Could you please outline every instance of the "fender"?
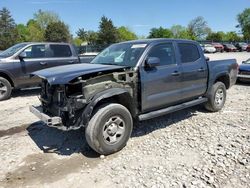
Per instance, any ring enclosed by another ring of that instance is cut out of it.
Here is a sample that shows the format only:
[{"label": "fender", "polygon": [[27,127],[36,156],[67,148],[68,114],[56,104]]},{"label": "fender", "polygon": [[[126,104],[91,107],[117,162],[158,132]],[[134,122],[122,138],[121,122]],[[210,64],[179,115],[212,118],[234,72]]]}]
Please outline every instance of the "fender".
[{"label": "fender", "polygon": [[102,101],[103,99],[107,99],[111,97],[117,96],[123,94],[128,94],[130,97],[131,100],[132,98],[130,94],[126,89],[122,88],[111,88],[98,93],[89,100],[90,101],[86,107],[85,108],[83,114],[83,124],[85,127],[88,123],[90,119],[91,115],[93,112],[94,107],[96,106],[98,102]]},{"label": "fender", "polygon": [[[230,81],[230,77],[228,72],[222,72],[220,73],[214,78],[210,80],[209,79],[208,88],[205,96],[208,96],[212,87],[216,80],[220,77],[225,76],[229,78],[229,83]],[[230,86],[230,83],[229,84]]]},{"label": "fender", "polygon": [[9,79],[8,79],[13,87],[16,87],[16,83],[13,75],[7,71],[0,69],[0,76],[3,75],[3,76],[7,76]]}]

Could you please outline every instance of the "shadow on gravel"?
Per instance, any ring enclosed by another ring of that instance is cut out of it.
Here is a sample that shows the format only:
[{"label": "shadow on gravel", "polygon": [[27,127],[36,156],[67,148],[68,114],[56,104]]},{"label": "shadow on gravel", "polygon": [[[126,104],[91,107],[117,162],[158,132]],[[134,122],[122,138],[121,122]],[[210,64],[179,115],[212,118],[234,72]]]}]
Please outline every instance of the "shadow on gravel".
[{"label": "shadow on gravel", "polygon": [[12,98],[21,97],[34,96],[38,96],[40,94],[41,90],[41,89],[37,87],[38,88],[31,88],[19,90],[14,90],[12,94]]},{"label": "shadow on gravel", "polygon": [[55,128],[52,128],[47,126],[41,122],[36,122],[28,127],[27,130],[29,135],[39,148],[45,153],[56,153],[56,154],[69,156],[75,153],[82,153],[85,157],[90,158],[96,158],[100,156],[90,148],[87,143],[84,136],[84,132],[82,129],[73,131],[62,131]]},{"label": "shadow on gravel", "polygon": [[[90,158],[98,158],[100,155],[93,151],[88,145],[85,139],[84,130],[66,131],[62,131],[55,128],[51,128],[45,125],[41,122],[36,122],[28,127],[27,130],[29,135],[39,148],[45,153],[55,153],[59,155],[64,155],[69,156],[75,153],[82,153],[85,157]],[[137,123],[135,123],[134,129],[131,137],[136,137],[143,136],[155,130],[165,128],[169,126],[174,123],[176,123],[195,115],[197,111],[204,111],[203,107],[198,106],[191,108],[177,112],[164,116],[150,120]]]}]

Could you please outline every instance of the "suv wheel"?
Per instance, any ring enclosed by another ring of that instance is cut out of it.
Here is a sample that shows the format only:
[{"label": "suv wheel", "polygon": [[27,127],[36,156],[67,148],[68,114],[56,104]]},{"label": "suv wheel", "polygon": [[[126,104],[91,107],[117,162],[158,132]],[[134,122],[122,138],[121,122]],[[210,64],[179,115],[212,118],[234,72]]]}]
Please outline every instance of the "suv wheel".
[{"label": "suv wheel", "polygon": [[92,117],[87,126],[85,132],[87,142],[92,149],[101,154],[108,155],[116,152],[122,149],[126,144],[131,134],[133,126],[133,120],[131,115],[127,108],[119,104],[113,103],[112,104],[108,104],[100,106],[96,111],[96,112]]},{"label": "suv wheel", "polygon": [[208,96],[208,101],[205,105],[205,108],[210,111],[212,112],[216,112],[221,110],[223,107],[225,103],[226,99],[226,88],[224,84],[225,83],[220,82],[216,82],[212,87],[210,92]]},{"label": "suv wheel", "polygon": [[12,89],[11,85],[9,81],[2,77],[0,77],[0,101],[6,100],[6,99],[10,98],[12,90]]}]

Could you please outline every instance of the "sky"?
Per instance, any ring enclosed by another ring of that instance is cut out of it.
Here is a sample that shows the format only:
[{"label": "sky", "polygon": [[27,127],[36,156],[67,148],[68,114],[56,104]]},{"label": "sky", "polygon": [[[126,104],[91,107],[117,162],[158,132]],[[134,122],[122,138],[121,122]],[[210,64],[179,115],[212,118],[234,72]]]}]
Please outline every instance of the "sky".
[{"label": "sky", "polygon": [[80,28],[97,31],[98,29],[100,18],[104,15],[107,17],[112,19],[115,26],[127,26],[139,36],[147,36],[151,28],[163,26],[167,28],[177,24],[185,26],[194,18],[198,16],[203,16],[208,23],[209,26],[215,31],[239,31],[236,27],[237,23],[236,16],[246,8],[250,8],[250,0],[122,0],[43,0],[0,0],[0,8],[5,7],[9,9],[17,24],[21,23],[26,24],[28,20],[32,18],[34,13],[38,11],[39,9],[52,11],[58,14],[61,19],[67,24],[68,24],[73,35],[75,35],[76,31]]}]

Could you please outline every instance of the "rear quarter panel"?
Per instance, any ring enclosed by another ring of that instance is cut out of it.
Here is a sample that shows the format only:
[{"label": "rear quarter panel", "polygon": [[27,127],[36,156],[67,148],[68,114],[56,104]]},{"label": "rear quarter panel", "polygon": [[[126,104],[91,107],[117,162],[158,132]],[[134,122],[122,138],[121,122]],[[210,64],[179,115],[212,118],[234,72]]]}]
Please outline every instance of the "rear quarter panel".
[{"label": "rear quarter panel", "polygon": [[236,83],[238,71],[238,65],[235,59],[228,59],[226,60],[210,61],[208,62],[209,72],[208,88],[208,92],[210,90],[212,86],[215,82],[220,76],[228,76],[230,80],[230,84],[229,87],[230,87]]}]

